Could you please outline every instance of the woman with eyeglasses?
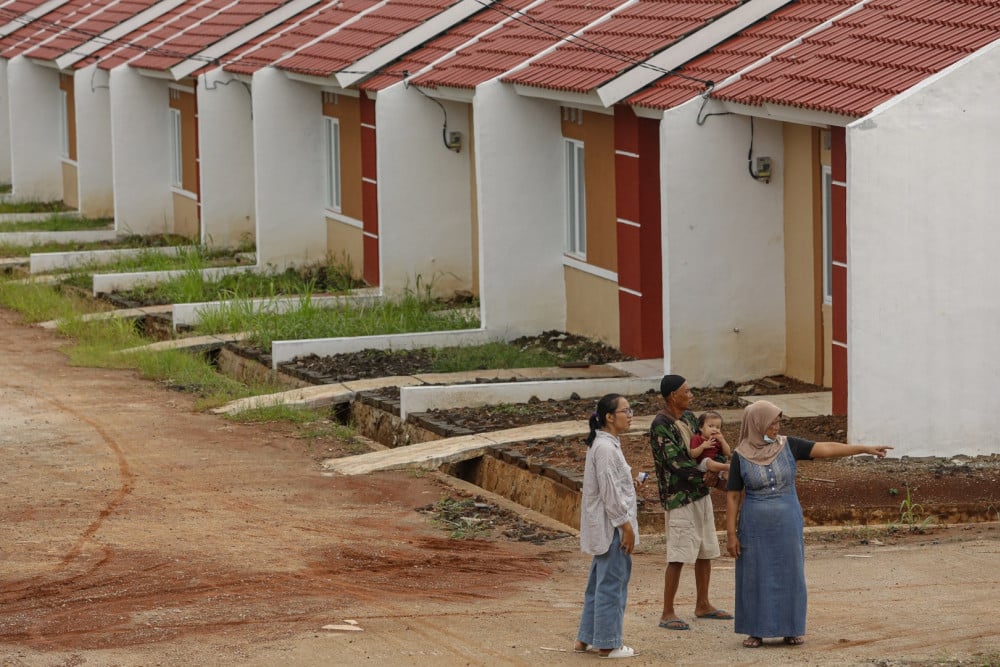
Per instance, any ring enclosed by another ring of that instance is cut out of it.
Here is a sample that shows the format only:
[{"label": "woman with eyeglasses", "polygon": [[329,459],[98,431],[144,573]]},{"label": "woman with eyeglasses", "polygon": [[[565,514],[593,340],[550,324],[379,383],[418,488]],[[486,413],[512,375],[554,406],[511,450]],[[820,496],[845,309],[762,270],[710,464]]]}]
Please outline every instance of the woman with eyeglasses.
[{"label": "woman with eyeglasses", "polygon": [[579,652],[593,651],[606,658],[627,658],[636,655],[635,649],[623,644],[622,637],[624,614],[631,569],[631,554],[639,542],[636,491],[630,468],[623,455],[619,437],[630,428],[633,413],[626,398],[618,394],[608,394],[600,399],[595,412],[590,419],[581,503],[580,537],[581,551],[593,556],[584,598],[584,605],[574,651]]},{"label": "woman with eyeglasses", "polygon": [[762,400],[751,404],[745,409],[737,445],[731,463],[727,492],[727,546],[729,554],[736,558],[735,579],[735,633],[748,635],[742,646],[749,648],[760,647],[766,637],[781,637],[786,645],[801,645],[804,641],[807,597],[804,567],[803,517],[794,482],[797,460],[843,457],[858,454],[867,454],[883,458],[891,447],[855,445],[832,442],[814,442],[791,436],[779,435],[782,411],[772,403]]}]

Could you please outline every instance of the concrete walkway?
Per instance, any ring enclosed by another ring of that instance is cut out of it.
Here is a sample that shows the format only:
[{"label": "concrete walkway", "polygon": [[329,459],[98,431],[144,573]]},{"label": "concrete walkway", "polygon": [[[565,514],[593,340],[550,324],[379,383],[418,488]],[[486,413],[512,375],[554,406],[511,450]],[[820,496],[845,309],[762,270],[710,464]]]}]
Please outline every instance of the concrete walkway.
[{"label": "concrete walkway", "polygon": [[767,400],[781,409],[784,416],[790,418],[825,416],[832,414],[832,391],[821,392],[748,397],[743,400],[748,404],[760,400]]}]

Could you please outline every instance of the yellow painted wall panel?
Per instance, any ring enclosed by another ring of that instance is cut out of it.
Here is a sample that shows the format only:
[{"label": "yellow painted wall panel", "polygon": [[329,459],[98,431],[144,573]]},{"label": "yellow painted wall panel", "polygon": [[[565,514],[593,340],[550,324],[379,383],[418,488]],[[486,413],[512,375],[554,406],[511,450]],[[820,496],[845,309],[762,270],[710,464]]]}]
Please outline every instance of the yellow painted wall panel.
[{"label": "yellow painted wall panel", "polygon": [[352,276],[360,279],[363,275],[364,266],[363,235],[362,229],[327,217],[327,246],[329,257],[334,263],[349,267]]},{"label": "yellow painted wall panel", "polygon": [[68,208],[79,209],[78,179],[77,168],[75,165],[62,161],[61,165],[63,188],[63,202]]},{"label": "yellow painted wall panel", "polygon": [[808,382],[818,382],[822,373],[821,360],[818,356],[820,318],[821,290],[816,284],[815,221],[816,210],[815,201],[821,194],[818,187],[818,156],[815,150],[814,130],[806,125],[784,124],[784,217],[785,255],[786,346],[786,375]]},{"label": "yellow painted wall panel", "polygon": [[618,308],[618,287],[615,282],[569,267],[564,267],[567,301],[567,312],[566,327],[568,332],[601,340],[616,348],[620,346],[620,334]]},{"label": "yellow painted wall panel", "polygon": [[362,192],[362,166],[360,104],[359,98],[342,95],[327,94],[323,103],[323,115],[338,119],[340,127],[341,193],[341,214],[360,221],[363,215]]},{"label": "yellow painted wall panel", "polygon": [[199,206],[197,201],[185,195],[174,192],[173,197],[174,225],[173,233],[177,234],[196,241],[199,239]]}]

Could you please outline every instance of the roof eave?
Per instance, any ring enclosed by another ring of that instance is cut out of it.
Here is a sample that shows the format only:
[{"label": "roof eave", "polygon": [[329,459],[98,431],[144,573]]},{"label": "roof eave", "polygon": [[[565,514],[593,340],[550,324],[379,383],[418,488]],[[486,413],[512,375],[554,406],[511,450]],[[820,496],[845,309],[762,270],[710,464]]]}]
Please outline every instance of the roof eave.
[{"label": "roof eave", "polygon": [[358,96],[358,91],[345,89],[339,86],[333,75],[326,77],[301,73],[289,70],[279,69],[287,78],[316,86],[321,88],[325,91],[350,96]]},{"label": "roof eave", "polygon": [[523,96],[544,99],[559,103],[563,105],[607,114],[613,111],[605,106],[595,92],[582,93],[554,90],[519,84],[512,84],[516,93]]},{"label": "roof eave", "polygon": [[760,105],[752,105],[735,102],[721,101],[722,105],[726,111],[737,114],[797,124],[824,128],[832,126],[839,127],[845,127],[856,120],[855,116],[846,115],[766,102]]},{"label": "roof eave", "polygon": [[472,103],[475,95],[475,88],[464,88],[445,86],[428,87],[420,86],[416,86],[420,90],[430,97],[465,103]]}]

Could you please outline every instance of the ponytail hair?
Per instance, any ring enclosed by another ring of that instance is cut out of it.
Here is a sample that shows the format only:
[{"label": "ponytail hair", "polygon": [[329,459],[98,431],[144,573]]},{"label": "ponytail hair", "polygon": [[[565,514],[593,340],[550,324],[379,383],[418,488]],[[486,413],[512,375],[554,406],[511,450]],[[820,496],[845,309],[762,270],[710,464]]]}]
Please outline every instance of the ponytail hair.
[{"label": "ponytail hair", "polygon": [[588,448],[592,445],[596,437],[596,432],[606,424],[607,415],[612,414],[617,410],[620,400],[624,397],[620,394],[612,393],[602,397],[598,402],[596,411],[589,417],[589,425],[590,431],[585,441]]}]

